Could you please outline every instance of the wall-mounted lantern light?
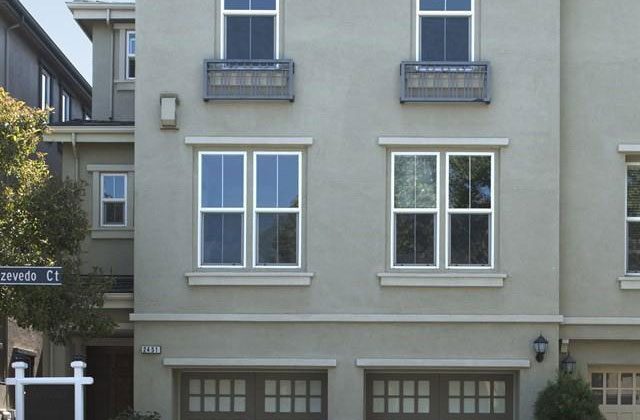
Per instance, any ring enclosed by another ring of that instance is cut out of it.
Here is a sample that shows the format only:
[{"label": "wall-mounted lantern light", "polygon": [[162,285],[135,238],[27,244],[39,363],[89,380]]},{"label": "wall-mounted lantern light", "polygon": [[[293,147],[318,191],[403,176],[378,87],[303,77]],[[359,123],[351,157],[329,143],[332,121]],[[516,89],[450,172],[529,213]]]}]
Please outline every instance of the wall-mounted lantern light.
[{"label": "wall-mounted lantern light", "polygon": [[533,346],[534,350],[536,354],[536,360],[541,363],[544,359],[548,346],[548,341],[542,334],[534,341]]},{"label": "wall-mounted lantern light", "polygon": [[575,372],[576,364],[576,360],[569,354],[567,354],[561,361],[560,365],[561,369],[561,371],[568,374],[572,374]]}]

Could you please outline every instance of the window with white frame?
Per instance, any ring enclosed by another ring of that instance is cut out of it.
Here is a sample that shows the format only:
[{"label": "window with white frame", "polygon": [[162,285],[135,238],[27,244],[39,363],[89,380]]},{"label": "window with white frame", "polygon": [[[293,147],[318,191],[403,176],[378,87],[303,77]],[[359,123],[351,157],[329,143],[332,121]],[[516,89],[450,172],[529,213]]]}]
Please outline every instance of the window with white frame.
[{"label": "window with white frame", "polygon": [[47,71],[41,68],[40,73],[40,109],[44,110],[51,107],[51,77]]},{"label": "window with white frame", "polygon": [[61,112],[60,116],[61,122],[65,122],[70,121],[71,117],[71,100],[70,96],[66,91],[62,91],[61,98]]},{"label": "window with white frame", "polygon": [[474,57],[474,0],[416,0],[417,4],[416,43],[416,56],[419,61],[452,61],[457,62],[472,61]]},{"label": "window with white frame", "polygon": [[489,268],[493,266],[494,186],[494,155],[490,153],[447,153],[447,187],[446,191],[448,256],[447,261],[447,267],[464,268]]},{"label": "window with white frame", "polygon": [[222,7],[221,44],[222,58],[233,60],[256,60],[263,59],[272,60],[278,57],[279,0],[222,0]]},{"label": "window with white frame", "polygon": [[125,70],[125,74],[127,79],[135,79],[136,69],[136,32],[131,30],[126,32],[126,45]]},{"label": "window with white frame", "polygon": [[245,184],[246,162],[246,154],[242,152],[202,152],[200,154],[199,217],[200,231],[199,258],[201,266],[224,266],[239,267],[244,266],[244,229],[246,217],[246,189]]},{"label": "window with white frame", "polygon": [[640,274],[640,163],[629,163],[627,166],[626,199],[626,271],[630,274]]},{"label": "window with white frame", "polygon": [[102,227],[122,227],[127,225],[127,174],[104,173],[100,175],[101,191],[100,197],[101,213],[100,218]]},{"label": "window with white frame", "polygon": [[254,155],[254,262],[256,266],[269,266],[300,267],[300,259],[301,185],[301,152],[259,152]]},{"label": "window with white frame", "polygon": [[392,187],[392,259],[394,267],[435,267],[437,263],[437,251],[439,195],[438,183],[439,179],[439,155],[435,153],[392,153],[392,172],[393,176]]}]

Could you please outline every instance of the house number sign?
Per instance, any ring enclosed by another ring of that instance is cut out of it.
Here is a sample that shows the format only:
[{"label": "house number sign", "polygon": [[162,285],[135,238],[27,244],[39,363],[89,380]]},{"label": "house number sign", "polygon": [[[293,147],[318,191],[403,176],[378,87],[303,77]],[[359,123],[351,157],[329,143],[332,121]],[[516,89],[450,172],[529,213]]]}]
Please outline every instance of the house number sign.
[{"label": "house number sign", "polygon": [[161,354],[162,349],[161,346],[155,345],[142,345],[141,348],[141,353],[144,354]]}]

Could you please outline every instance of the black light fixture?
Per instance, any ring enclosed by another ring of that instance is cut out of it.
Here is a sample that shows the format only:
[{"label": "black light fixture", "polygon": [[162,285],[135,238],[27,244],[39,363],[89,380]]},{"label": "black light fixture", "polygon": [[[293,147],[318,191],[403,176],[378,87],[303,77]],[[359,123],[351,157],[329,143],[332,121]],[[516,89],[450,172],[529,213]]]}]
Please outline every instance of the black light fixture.
[{"label": "black light fixture", "polygon": [[576,360],[572,357],[570,353],[568,353],[561,361],[560,363],[561,371],[568,374],[572,374],[575,372],[576,364]]},{"label": "black light fixture", "polygon": [[538,362],[542,362],[546,353],[549,341],[541,334],[540,335],[534,342],[533,345],[534,350],[536,354],[536,359]]}]

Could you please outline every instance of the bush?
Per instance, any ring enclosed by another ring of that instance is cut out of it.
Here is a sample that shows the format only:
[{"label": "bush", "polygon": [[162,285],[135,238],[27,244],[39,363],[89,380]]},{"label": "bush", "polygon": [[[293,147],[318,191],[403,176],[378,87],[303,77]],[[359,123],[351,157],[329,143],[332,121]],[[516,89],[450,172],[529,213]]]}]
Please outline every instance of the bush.
[{"label": "bush", "polygon": [[555,381],[549,383],[540,393],[535,404],[535,420],[605,420],[599,409],[598,404],[587,382],[580,378],[565,374],[560,374]]},{"label": "bush", "polygon": [[160,420],[161,418],[159,413],[155,412],[137,412],[129,408],[121,413],[117,416],[110,420]]}]

